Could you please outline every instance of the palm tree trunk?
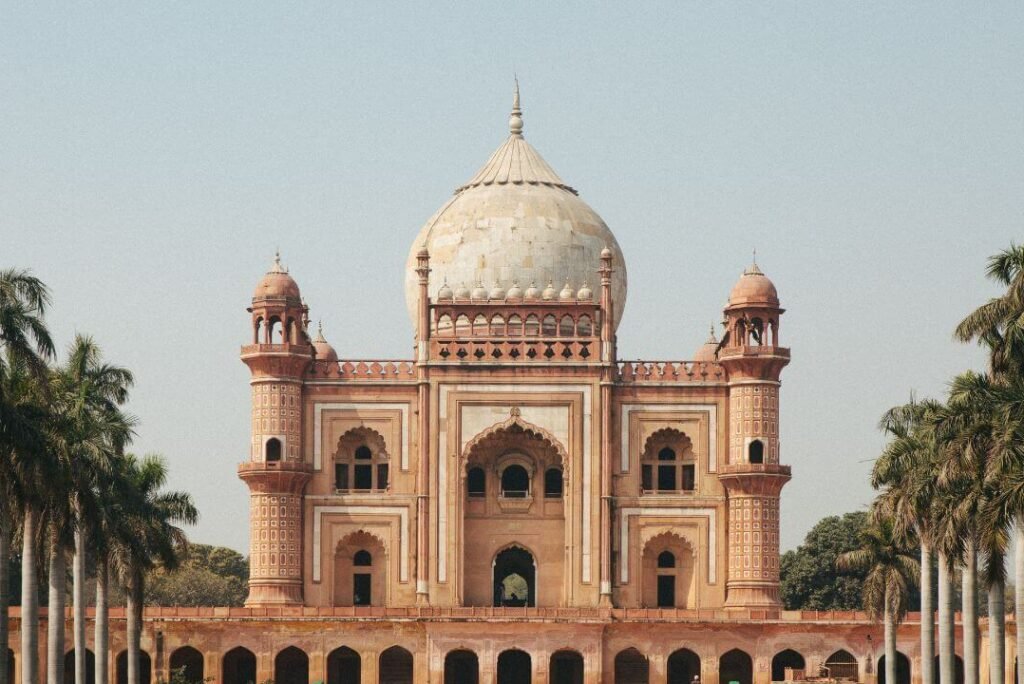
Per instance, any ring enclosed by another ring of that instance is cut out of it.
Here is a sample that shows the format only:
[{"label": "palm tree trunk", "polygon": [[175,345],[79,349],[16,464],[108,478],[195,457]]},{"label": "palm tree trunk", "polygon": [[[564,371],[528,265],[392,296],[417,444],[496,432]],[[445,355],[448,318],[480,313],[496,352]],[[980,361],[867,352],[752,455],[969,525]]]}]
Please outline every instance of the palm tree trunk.
[{"label": "palm tree trunk", "polygon": [[938,648],[940,659],[940,684],[955,684],[954,655],[955,644],[954,639],[954,598],[952,588],[952,570],[944,553],[938,552],[938,587],[939,639]]},{"label": "palm tree trunk", "polygon": [[965,552],[965,563],[963,568],[961,585],[962,599],[963,643],[964,669],[964,684],[979,684],[979,647],[977,589],[977,557],[976,548],[972,540],[967,540]]},{"label": "palm tree trunk", "polygon": [[934,678],[935,635],[934,597],[932,586],[932,552],[930,546],[922,542],[921,549],[920,586],[921,596],[921,615],[920,628],[921,650],[921,680],[926,684],[933,684]]},{"label": "palm tree trunk", "polygon": [[85,535],[81,527],[76,525],[74,536],[75,551],[73,561],[73,619],[75,659],[75,684],[87,684],[86,677],[86,604],[85,600],[86,560]]},{"label": "palm tree trunk", "polygon": [[140,684],[140,650],[142,607],[142,579],[140,571],[133,571],[127,589],[126,605],[128,660],[128,684]]},{"label": "palm tree trunk", "polygon": [[[1018,517],[1014,526],[1014,540],[1016,548],[1015,557],[1015,611],[1016,625],[1024,625],[1024,515]],[[1018,655],[1019,669],[1024,669],[1024,629],[1016,629],[1016,651]]]},{"label": "palm tree trunk", "polygon": [[989,658],[990,684],[1005,682],[1005,609],[1004,601],[1005,581],[997,580],[988,589]]},{"label": "palm tree trunk", "polygon": [[891,608],[887,591],[886,604],[883,619],[884,626],[885,674],[887,684],[896,684],[898,680],[896,679],[897,667],[897,653],[895,620],[893,612]]},{"label": "palm tree trunk", "polygon": [[38,633],[39,611],[38,561],[35,551],[35,545],[38,532],[38,512],[31,506],[26,506],[24,511],[23,530],[21,602],[21,647],[22,657],[21,678],[22,684],[38,684],[39,672],[38,647]]},{"label": "palm tree trunk", "polygon": [[9,639],[8,611],[9,597],[8,586],[9,582],[8,573],[10,550],[10,529],[6,512],[0,510],[0,684],[12,684],[8,678],[8,650],[7,646]]},{"label": "palm tree trunk", "polygon": [[49,573],[48,580],[49,598],[47,620],[47,684],[64,684],[65,613],[66,591],[66,559],[64,550],[56,539],[51,540],[49,555]]},{"label": "palm tree trunk", "polygon": [[101,556],[97,560],[97,567],[94,647],[95,651],[95,684],[108,684],[109,642],[108,609],[107,585],[109,574],[107,559]]}]

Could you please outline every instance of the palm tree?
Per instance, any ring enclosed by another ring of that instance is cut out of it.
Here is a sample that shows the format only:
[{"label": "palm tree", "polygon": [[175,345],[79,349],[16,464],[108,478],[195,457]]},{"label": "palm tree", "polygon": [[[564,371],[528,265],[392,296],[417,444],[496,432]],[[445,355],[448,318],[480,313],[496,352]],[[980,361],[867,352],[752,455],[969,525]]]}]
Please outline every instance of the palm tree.
[{"label": "palm tree", "polygon": [[935,638],[935,601],[932,589],[933,541],[933,502],[936,486],[935,473],[938,459],[934,441],[924,426],[925,415],[939,405],[934,401],[919,401],[912,395],[909,402],[892,408],[881,418],[880,427],[891,439],[872,469],[871,483],[874,488],[883,490],[878,498],[878,505],[892,518],[896,533],[905,538],[915,537],[920,541],[921,624],[920,629],[922,681],[932,683],[934,674]]},{"label": "palm tree", "polygon": [[[75,684],[85,684],[86,674],[85,607],[86,544],[99,519],[101,506],[99,486],[103,477],[111,471],[111,463],[131,439],[134,420],[120,410],[126,401],[133,378],[129,370],[102,362],[100,348],[91,338],[78,335],[70,348],[67,362],[54,374],[53,394],[58,410],[60,430],[56,433],[62,468],[67,472],[68,495],[65,499],[69,505],[59,521],[67,521],[74,541],[74,620]],[[59,630],[55,630],[51,658],[59,658],[63,651],[63,643],[59,642]],[[55,543],[53,555],[57,560],[58,571],[64,548]],[[54,538],[58,540],[67,529],[55,530]],[[60,601],[50,598],[55,606]]]},{"label": "palm tree", "polygon": [[156,455],[149,455],[140,460],[131,455],[125,455],[122,466],[126,482],[130,488],[130,499],[124,502],[124,510],[118,521],[118,532],[112,542],[113,547],[111,557],[118,575],[125,586],[127,603],[126,612],[128,652],[128,684],[140,684],[139,671],[139,657],[145,573],[159,563],[167,568],[176,568],[187,547],[187,537],[178,524],[194,524],[199,515],[188,493],[161,491],[166,481],[167,469],[163,458]]},{"label": "palm tree", "polygon": [[[0,404],[0,493],[7,509],[0,511],[0,566],[6,569],[11,535],[9,527],[15,508],[23,506],[26,500],[25,475],[24,468],[33,455],[41,453],[43,440],[38,419],[43,412],[41,404],[35,400],[46,374],[46,361],[53,356],[54,347],[43,319],[49,302],[49,291],[42,281],[23,270],[7,269],[0,272]],[[22,679],[24,684],[37,684],[38,676],[37,646],[38,606],[34,547],[36,518],[29,514],[23,521],[24,550],[23,554],[21,631],[22,641],[21,652],[30,656],[23,658]],[[0,582],[0,646],[8,643],[7,582]],[[8,674],[7,650],[4,646],[0,651],[0,683],[4,683]]]},{"label": "palm tree", "polygon": [[[969,314],[956,328],[955,335],[961,342],[976,341],[986,346],[989,352],[989,374],[996,384],[1018,381],[1024,374],[1024,245],[1011,244],[1009,248],[990,258],[986,274],[989,279],[1006,288],[1003,294],[990,300]],[[1015,567],[1016,584],[1015,609],[1017,625],[1024,624],[1024,505],[1012,510],[1014,519]],[[1024,630],[1018,630],[1016,636],[1016,651],[1024,654]]]},{"label": "palm tree", "polygon": [[864,607],[875,620],[882,616],[884,628],[886,682],[896,682],[897,649],[896,644],[896,627],[906,614],[910,589],[917,584],[917,560],[907,539],[897,533],[895,521],[886,515],[882,509],[876,508],[872,512],[871,521],[860,533],[860,548],[841,554],[836,561],[837,569],[843,572],[856,571],[867,571],[863,587]]}]

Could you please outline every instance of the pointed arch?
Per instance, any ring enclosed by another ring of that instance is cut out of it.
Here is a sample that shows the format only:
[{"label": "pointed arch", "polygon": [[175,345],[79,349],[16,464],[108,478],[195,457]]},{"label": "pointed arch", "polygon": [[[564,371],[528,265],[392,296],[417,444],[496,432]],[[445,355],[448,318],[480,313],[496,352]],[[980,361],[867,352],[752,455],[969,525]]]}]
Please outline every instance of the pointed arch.
[{"label": "pointed arch", "polygon": [[222,662],[222,684],[248,684],[252,682],[258,682],[257,675],[257,659],[253,652],[242,646],[237,646],[224,654]]},{"label": "pointed arch", "polygon": [[554,435],[544,428],[524,420],[517,410],[513,410],[512,415],[506,420],[496,423],[481,431],[468,442],[463,450],[462,457],[464,463],[468,460],[469,456],[477,447],[490,438],[498,436],[502,433],[512,431],[520,431],[530,437],[540,440],[556,451],[564,463],[568,462],[567,450]]}]

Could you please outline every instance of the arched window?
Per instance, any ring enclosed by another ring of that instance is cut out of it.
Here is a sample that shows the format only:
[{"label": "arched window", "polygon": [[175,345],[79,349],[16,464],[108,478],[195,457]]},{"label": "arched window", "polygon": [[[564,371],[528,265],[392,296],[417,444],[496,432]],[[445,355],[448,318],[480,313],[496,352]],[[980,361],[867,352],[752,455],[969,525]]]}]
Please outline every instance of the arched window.
[{"label": "arched window", "polygon": [[265,445],[265,458],[266,462],[277,462],[281,460],[282,454],[282,445],[279,439],[275,438],[269,438]]},{"label": "arched window", "polygon": [[334,457],[335,467],[335,489],[339,491],[386,491],[389,486],[389,457],[385,450],[383,438],[372,430],[357,428],[345,434],[339,441],[339,447]]},{"label": "arched window", "polygon": [[502,316],[496,313],[491,319],[490,324],[490,335],[496,337],[505,336],[505,322]]},{"label": "arched window", "polygon": [[508,320],[508,336],[513,337],[520,337],[523,333],[523,325],[522,318],[516,314],[512,314]]},{"label": "arched window", "polygon": [[486,478],[484,470],[479,467],[474,467],[469,469],[467,476],[467,493],[470,498],[483,498],[486,494]]},{"label": "arched window", "polygon": [[566,314],[560,320],[558,333],[560,337],[573,337],[575,330],[575,323],[571,316]]},{"label": "arched window", "polygon": [[262,335],[264,328],[264,322],[262,317],[258,317],[255,321],[254,326],[254,344],[259,344],[263,343]]},{"label": "arched window", "polygon": [[282,343],[283,332],[281,322],[278,317],[273,317],[268,321],[267,336],[267,342],[271,344],[278,344]]},{"label": "arched window", "polygon": [[469,318],[464,314],[460,314],[457,318],[455,324],[455,334],[459,337],[465,337],[471,335],[472,329]]},{"label": "arched window", "polygon": [[545,483],[544,490],[545,498],[561,498],[563,494],[563,474],[560,468],[550,468],[545,471]]},{"label": "arched window", "polygon": [[557,321],[554,315],[550,314],[545,316],[542,322],[542,329],[541,331],[543,336],[555,336],[557,332]]},{"label": "arched window", "polygon": [[641,462],[641,487],[644,492],[668,493],[690,492],[695,490],[696,480],[696,465],[689,438],[678,430],[664,429],[657,432],[648,439]]},{"label": "arched window", "polygon": [[453,332],[453,324],[451,316],[447,314],[444,314],[437,320],[435,332],[440,335],[451,335]]},{"label": "arched window", "polygon": [[356,552],[353,556],[352,563],[354,568],[360,569],[353,572],[353,606],[362,606],[371,605],[372,597],[372,555],[364,549]]},{"label": "arched window", "polygon": [[762,464],[764,461],[764,444],[759,440],[754,440],[749,444],[748,451],[748,461],[752,464]]},{"label": "arched window", "polygon": [[473,336],[482,336],[487,334],[488,328],[488,322],[486,318],[483,314],[479,314],[474,318],[473,325]]},{"label": "arched window", "polygon": [[657,561],[657,568],[675,568],[675,555],[669,551],[664,551],[659,554]]},{"label": "arched window", "polygon": [[657,558],[657,569],[656,573],[657,579],[657,607],[662,608],[676,607],[676,560],[674,554],[667,550],[660,553]]},{"label": "arched window", "polygon": [[502,496],[508,498],[525,498],[529,492],[529,475],[526,469],[522,465],[514,464],[505,468],[501,476]]},{"label": "arched window", "polygon": [[593,333],[593,325],[590,317],[586,315],[582,315],[579,319],[577,325],[577,335],[581,337],[590,337]]},{"label": "arched window", "polygon": [[525,324],[525,335],[530,336],[538,336],[540,329],[540,323],[536,314],[529,314],[526,319]]}]

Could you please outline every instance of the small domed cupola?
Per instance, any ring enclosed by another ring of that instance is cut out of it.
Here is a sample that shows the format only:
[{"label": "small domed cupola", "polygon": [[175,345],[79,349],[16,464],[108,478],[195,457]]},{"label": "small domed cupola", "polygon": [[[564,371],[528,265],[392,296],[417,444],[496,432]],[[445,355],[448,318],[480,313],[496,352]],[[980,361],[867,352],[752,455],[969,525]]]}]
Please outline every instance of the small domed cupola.
[{"label": "small domed cupola", "polygon": [[460,301],[465,301],[470,299],[471,295],[470,289],[463,283],[459,283],[461,284],[455,289],[454,294],[454,299]]},{"label": "small domed cupola", "polygon": [[473,290],[471,296],[472,300],[478,302],[486,302],[488,298],[488,293],[487,289],[483,286],[482,282],[478,281],[477,285]]},{"label": "small domed cupola", "polygon": [[577,297],[578,301],[585,302],[592,301],[593,297],[593,292],[585,281],[583,285],[577,293]]},{"label": "small domed cupola", "polygon": [[694,356],[694,360],[698,362],[713,362],[717,361],[717,357],[719,342],[716,337],[713,324],[709,330],[709,335],[705,343],[699,347]]},{"label": "small domed cupola", "polygon": [[506,296],[509,301],[521,301],[523,298],[523,292],[518,283],[518,281],[513,281],[512,285],[509,289]]},{"label": "small domed cupola", "polygon": [[491,301],[504,301],[506,297],[506,293],[499,283],[495,283],[488,296]]},{"label": "small domed cupola", "polygon": [[451,288],[445,280],[438,292],[438,301],[449,301],[449,302],[453,300],[454,294]]},{"label": "small domed cupola", "polygon": [[531,282],[526,291],[523,298],[527,301],[537,301],[541,296],[541,292],[534,282]]},{"label": "small domed cupola", "polygon": [[338,362],[338,357],[337,352],[333,347],[325,338],[322,331],[322,323],[318,322],[317,333],[312,345],[315,353],[315,359],[319,361]]},{"label": "small domed cupola", "polygon": [[568,280],[567,280],[559,294],[559,300],[567,302],[575,300],[576,295]]},{"label": "small domed cupola", "polygon": [[755,261],[745,271],[731,291],[729,299],[729,306],[763,306],[778,307],[779,301],[777,290],[772,282],[760,269]]},{"label": "small domed cupola", "polygon": [[257,285],[253,298],[253,302],[269,299],[289,299],[301,303],[301,296],[299,288],[296,282],[289,274],[287,269],[282,266],[279,252],[276,252],[273,264]]},{"label": "small domed cupola", "polygon": [[552,301],[556,299],[557,293],[552,281],[549,280],[548,284],[544,289],[541,295],[541,299],[544,301]]}]

